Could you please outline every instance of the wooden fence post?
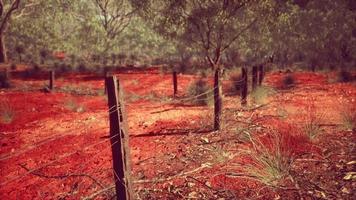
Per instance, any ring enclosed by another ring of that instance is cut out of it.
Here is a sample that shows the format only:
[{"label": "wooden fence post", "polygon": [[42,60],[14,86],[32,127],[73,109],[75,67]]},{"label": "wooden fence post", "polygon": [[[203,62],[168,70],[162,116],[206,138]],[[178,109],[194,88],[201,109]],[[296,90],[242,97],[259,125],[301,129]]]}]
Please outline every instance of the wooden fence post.
[{"label": "wooden fence post", "polygon": [[51,92],[54,88],[55,75],[55,71],[53,70],[52,69],[49,73],[49,90],[51,90]]},{"label": "wooden fence post", "polygon": [[242,80],[241,95],[241,105],[244,106],[247,104],[247,100],[248,84],[248,74],[247,69],[246,67],[242,67],[242,76],[243,82]]},{"label": "wooden fence post", "polygon": [[258,76],[258,68],[257,66],[253,66],[252,71],[252,90],[255,90],[257,86]]},{"label": "wooden fence post", "polygon": [[261,87],[264,77],[264,67],[261,63],[261,65],[259,65],[259,84]]},{"label": "wooden fence post", "polygon": [[175,71],[173,71],[173,85],[174,93],[174,97],[176,97],[177,93],[177,89],[178,91],[177,86],[177,72]]},{"label": "wooden fence post", "polygon": [[214,129],[215,131],[220,130],[221,126],[221,121],[222,103],[222,88],[220,80],[220,75],[221,71],[218,67],[216,70],[215,68],[214,81],[214,90],[213,88],[214,94]]},{"label": "wooden fence post", "polygon": [[129,135],[127,130],[127,126],[126,115],[124,108],[124,104],[121,93],[122,93],[118,82],[116,76],[110,76],[105,79],[106,89],[107,87],[108,103],[109,110],[110,128],[110,134],[112,151],[113,163],[114,176],[117,199],[122,200],[132,200],[133,198],[131,179],[130,155],[129,146]]}]

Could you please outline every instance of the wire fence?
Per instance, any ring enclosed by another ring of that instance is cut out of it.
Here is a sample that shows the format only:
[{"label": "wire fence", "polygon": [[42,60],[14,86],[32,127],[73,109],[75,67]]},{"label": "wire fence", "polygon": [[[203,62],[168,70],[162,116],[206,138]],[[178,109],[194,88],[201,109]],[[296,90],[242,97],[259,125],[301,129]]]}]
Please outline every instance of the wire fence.
[{"label": "wire fence", "polygon": [[[5,171],[10,174],[4,174],[1,179],[0,185],[2,190],[8,186],[15,187],[18,182],[26,182],[28,177],[46,179],[46,187],[42,188],[44,195],[49,188],[55,191],[48,195],[54,195],[61,193],[56,197],[70,196],[79,197],[83,199],[93,199],[99,196],[103,196],[106,198],[111,198],[116,194],[113,194],[114,175],[111,168],[111,152],[108,150],[116,143],[108,144],[113,139],[119,135],[109,137],[101,138],[97,141],[85,145],[81,144],[77,145],[77,148],[67,148],[71,150],[54,156],[56,158],[43,159],[44,156],[31,157],[31,152],[35,150],[40,150],[45,146],[50,146],[63,139],[67,136],[71,136],[71,134],[57,134],[8,153],[4,153],[0,155],[0,163],[2,167],[6,165],[14,165],[12,171]],[[152,177],[135,179],[134,184],[151,184],[151,187],[160,182],[168,182],[175,178],[185,177],[195,172],[210,168],[210,166],[202,164],[192,169],[182,169],[181,171],[164,175],[156,171]],[[198,98],[204,97],[208,100],[214,99],[214,92],[218,87],[213,87],[194,96],[187,96],[180,98],[174,98],[169,101],[162,101],[162,97],[153,97],[149,99],[156,103],[157,107],[161,107],[184,103],[189,103]],[[117,106],[113,106],[101,112],[109,114],[115,112],[124,107],[135,110],[151,110],[152,106],[146,104],[138,105],[133,103]],[[213,124],[212,116],[200,116],[203,120],[199,127],[187,128],[190,133],[195,132],[199,132],[206,129],[207,124]],[[159,162],[162,156],[169,156],[169,153],[165,153],[156,156],[152,156],[135,163],[138,165],[147,162],[153,163]],[[80,189],[79,182],[71,183],[70,178],[80,178],[89,180],[96,186],[82,182],[84,188]],[[71,186],[69,192],[60,191],[49,186],[55,182],[55,186],[65,185],[65,182]],[[230,83],[238,86],[242,84],[244,80],[237,81],[227,81]],[[36,159],[38,164],[32,167],[28,167],[27,163],[36,163]],[[74,161],[78,158],[79,163],[72,164],[65,162]],[[88,153],[90,157],[80,158],[84,153]],[[41,191],[41,186],[42,185],[35,185],[36,190]],[[21,163],[13,162],[21,156]],[[154,114],[158,115],[157,119],[161,118],[161,111]],[[58,153],[56,150],[52,152],[42,152],[45,154]],[[211,117],[211,123],[206,121],[206,117]],[[211,108],[205,107],[204,109],[211,113]],[[86,137],[86,134],[81,134],[77,137]],[[137,170],[134,168],[134,176],[137,176]],[[191,161],[187,162],[196,165],[196,161]],[[57,90],[60,92],[66,92],[69,90]],[[31,184],[38,184],[35,179]],[[144,189],[140,188],[136,189],[139,192]],[[81,94],[73,92],[68,92],[71,94]],[[79,190],[84,193],[78,195]],[[98,148],[99,145],[103,145],[104,147]],[[69,157],[75,157],[68,161]],[[90,168],[94,164],[95,169]],[[104,170],[107,174],[103,174]]]}]

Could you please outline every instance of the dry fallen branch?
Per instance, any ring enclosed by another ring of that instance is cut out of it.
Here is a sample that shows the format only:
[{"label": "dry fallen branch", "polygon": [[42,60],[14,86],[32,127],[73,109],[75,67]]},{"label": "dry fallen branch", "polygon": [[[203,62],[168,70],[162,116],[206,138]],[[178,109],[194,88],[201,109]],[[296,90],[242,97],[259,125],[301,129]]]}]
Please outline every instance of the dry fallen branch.
[{"label": "dry fallen branch", "polygon": [[24,165],[22,164],[20,164],[18,165],[27,171],[31,173],[30,174],[40,177],[44,178],[55,179],[63,179],[73,177],[86,177],[90,179],[102,188],[105,188],[105,186],[100,182],[92,176],[87,174],[75,174],[75,173],[59,175],[48,175],[41,173],[36,170],[34,170],[34,171],[28,168]]}]

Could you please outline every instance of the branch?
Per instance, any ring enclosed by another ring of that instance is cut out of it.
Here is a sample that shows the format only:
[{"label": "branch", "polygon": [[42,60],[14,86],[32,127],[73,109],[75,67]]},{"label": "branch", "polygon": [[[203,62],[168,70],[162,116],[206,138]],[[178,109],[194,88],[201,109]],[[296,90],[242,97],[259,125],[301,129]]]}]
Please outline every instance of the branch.
[{"label": "branch", "polygon": [[257,22],[257,18],[255,18],[250,24],[243,29],[237,34],[222,48],[221,52],[222,52],[231,46],[231,44],[239,38],[242,33],[243,33],[250,28],[251,28],[251,26],[255,24]]},{"label": "branch", "polygon": [[[6,13],[4,17],[1,22],[0,31],[0,35],[5,30],[7,22],[8,22],[13,12],[18,9],[20,2],[20,0],[15,0],[12,4],[8,11]],[[1,6],[1,10],[2,10],[1,12],[3,12],[3,6],[3,2],[2,1],[0,2]]]},{"label": "branch", "polygon": [[38,170],[33,170],[28,168],[24,165],[22,164],[20,164],[18,165],[27,171],[31,173],[30,174],[40,177],[44,178],[55,179],[62,179],[72,177],[86,177],[92,180],[93,181],[102,188],[105,188],[103,184],[90,175],[86,174],[73,174],[75,173],[60,175],[48,175],[38,172],[36,171]]}]

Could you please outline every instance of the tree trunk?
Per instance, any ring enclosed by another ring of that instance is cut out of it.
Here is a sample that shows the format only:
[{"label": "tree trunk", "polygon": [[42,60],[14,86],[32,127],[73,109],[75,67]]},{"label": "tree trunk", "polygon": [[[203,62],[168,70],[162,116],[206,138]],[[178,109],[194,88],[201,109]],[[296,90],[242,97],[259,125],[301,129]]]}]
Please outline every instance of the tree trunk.
[{"label": "tree trunk", "polygon": [[5,63],[7,62],[7,58],[5,45],[4,40],[4,35],[2,34],[0,34],[0,63]]},{"label": "tree trunk", "polygon": [[214,73],[214,129],[215,131],[220,130],[221,126],[221,119],[222,101],[222,90],[220,82],[220,68],[216,68]]},{"label": "tree trunk", "polygon": [[247,104],[247,100],[248,86],[248,75],[247,68],[243,67],[242,68],[242,76],[243,82],[242,80],[241,95],[241,105],[244,106]]},{"label": "tree trunk", "polygon": [[261,64],[259,67],[259,86],[261,86],[264,78],[264,66]]},{"label": "tree trunk", "polygon": [[174,97],[176,97],[178,89],[177,86],[177,72],[174,71],[173,74],[173,88],[174,92],[173,93]]},{"label": "tree trunk", "polygon": [[257,86],[258,72],[258,68],[257,66],[253,66],[252,71],[252,90],[255,90]]}]

